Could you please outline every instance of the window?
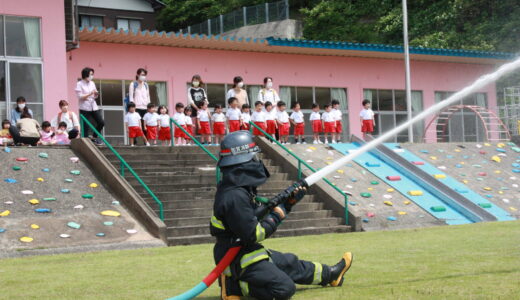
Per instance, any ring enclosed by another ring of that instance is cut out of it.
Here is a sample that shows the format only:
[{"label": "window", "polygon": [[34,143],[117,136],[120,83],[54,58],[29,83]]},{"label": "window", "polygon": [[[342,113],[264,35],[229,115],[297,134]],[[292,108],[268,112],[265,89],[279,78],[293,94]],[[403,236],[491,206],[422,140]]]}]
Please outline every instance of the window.
[{"label": "window", "polygon": [[227,85],[225,84],[206,84],[205,86],[207,94],[209,105],[211,107],[215,107],[216,104],[220,104],[224,108],[228,107],[227,106],[227,101],[226,97],[227,89]]},{"label": "window", "polygon": [[117,29],[129,30],[134,31],[139,31],[141,27],[141,21],[136,19],[130,19],[118,18],[117,21]]},{"label": "window", "polygon": [[43,121],[43,96],[42,73],[41,43],[40,30],[40,19],[27,17],[7,16],[0,15],[0,119],[9,119],[11,110],[16,106],[16,98],[22,96],[26,98],[28,107],[33,111],[34,118],[40,122]]},{"label": "window", "polygon": [[103,18],[102,16],[84,15],[80,15],[80,26],[83,27],[103,27]]},{"label": "window", "polygon": [[[485,130],[481,120],[471,111],[465,110],[454,113],[449,122],[447,129],[442,126],[437,126],[437,130],[448,133],[445,137],[446,142],[482,142],[486,140]],[[486,93],[475,93],[453,105],[473,105],[485,107],[487,108],[488,106]],[[435,91],[435,103],[439,103],[454,94],[454,92],[444,91]]]},{"label": "window", "polygon": [[312,104],[316,103],[320,105],[320,110],[323,111],[324,105],[329,103],[334,99],[339,100],[341,110],[343,113],[343,118],[342,122],[343,128],[343,135],[347,137],[349,136],[348,125],[348,111],[347,90],[343,88],[317,87],[306,87],[280,86],[280,97],[282,101],[286,102],[288,113],[290,110],[291,104],[298,101],[305,116],[306,124],[305,131],[307,135],[312,135],[312,130],[310,122],[308,122],[308,117],[312,111]]},{"label": "window", "polygon": [[[376,127],[375,128],[374,135],[380,135],[392,129],[408,120],[407,110],[406,95],[404,90],[390,90],[364,89],[364,99],[371,101],[373,110],[375,114]],[[417,114],[422,111],[423,108],[422,91],[412,91],[412,111],[413,115]],[[417,122],[413,127],[414,141],[422,137],[424,129],[424,122]],[[408,130],[403,130],[392,140],[395,142],[404,142],[408,141]]]}]

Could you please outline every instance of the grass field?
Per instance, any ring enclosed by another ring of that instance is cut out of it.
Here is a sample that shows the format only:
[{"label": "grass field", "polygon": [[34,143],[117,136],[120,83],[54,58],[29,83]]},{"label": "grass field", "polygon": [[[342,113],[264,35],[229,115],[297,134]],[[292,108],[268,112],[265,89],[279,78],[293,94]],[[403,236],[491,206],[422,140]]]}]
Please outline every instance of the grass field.
[{"label": "grass field", "polygon": [[[520,299],[520,221],[430,228],[414,230],[322,235],[268,240],[265,244],[275,250],[295,252],[301,258],[334,264],[344,250],[355,252],[354,263],[346,278],[346,284],[340,288],[300,287],[293,299],[514,299]],[[59,255],[0,260],[0,299],[164,299],[175,295],[197,284],[213,267],[211,251],[211,244],[193,246]],[[203,299],[218,299],[218,289],[214,285],[199,298]]]}]

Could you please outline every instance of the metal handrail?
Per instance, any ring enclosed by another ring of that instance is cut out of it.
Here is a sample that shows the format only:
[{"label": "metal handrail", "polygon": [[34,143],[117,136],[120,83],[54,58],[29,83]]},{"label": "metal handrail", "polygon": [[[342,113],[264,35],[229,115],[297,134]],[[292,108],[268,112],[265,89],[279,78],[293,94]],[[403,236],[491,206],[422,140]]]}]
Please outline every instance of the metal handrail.
[{"label": "metal handrail", "polygon": [[[298,161],[298,179],[301,180],[302,178],[302,171],[301,166],[302,164],[314,173],[318,171],[312,167],[291,151],[262,129],[250,120],[251,131],[254,127],[270,140],[275,142],[279,146]],[[340,193],[344,197],[345,215],[345,222],[348,226],[348,195],[345,193],[335,185],[328,180],[327,178],[323,178],[324,181],[334,189]]]},{"label": "metal handrail", "polygon": [[140,185],[144,187],[147,192],[159,206],[159,216],[161,220],[164,220],[164,213],[163,204],[138,175],[123,158],[112,146],[103,136],[85,117],[85,116],[80,114],[80,118],[82,131],[81,132],[82,137],[85,137],[84,130],[85,127],[84,124],[87,124],[99,138],[101,138],[105,144],[119,160],[121,165],[121,170],[120,175],[124,178],[124,171],[126,167],[134,177],[139,183]]},{"label": "metal handrail", "polygon": [[[214,155],[207,149],[192,135],[185,129],[177,123],[174,119],[170,117],[171,139],[171,144],[173,147],[174,143],[174,133],[173,126],[171,126],[173,124],[178,128],[182,130],[184,134],[186,134],[191,140],[195,142],[196,145],[200,148],[207,154],[216,162],[218,162],[218,158]],[[216,177],[217,185],[220,181],[220,168],[216,166]]]}]

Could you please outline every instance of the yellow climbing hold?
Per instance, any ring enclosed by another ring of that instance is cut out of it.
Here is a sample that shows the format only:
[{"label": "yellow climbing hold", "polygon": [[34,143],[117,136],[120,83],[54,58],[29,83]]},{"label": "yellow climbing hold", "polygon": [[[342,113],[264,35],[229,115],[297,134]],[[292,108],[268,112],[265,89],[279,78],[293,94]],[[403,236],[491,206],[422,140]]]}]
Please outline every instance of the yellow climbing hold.
[{"label": "yellow climbing hold", "polygon": [[497,174],[501,174],[501,171],[499,170],[495,170],[494,173]]},{"label": "yellow climbing hold", "polygon": [[98,186],[98,184],[96,183],[92,183],[88,186],[92,188],[97,188]]},{"label": "yellow climbing hold", "polygon": [[435,156],[430,156],[430,159],[433,160],[437,160],[437,157]]},{"label": "yellow climbing hold", "polygon": [[511,211],[517,211],[518,209],[514,207],[509,207]]},{"label": "yellow climbing hold", "polygon": [[10,211],[8,210],[6,210],[0,213],[0,217],[5,217],[9,215],[10,215]]},{"label": "yellow climbing hold", "polygon": [[370,191],[374,190],[374,188],[370,187],[366,189]]},{"label": "yellow climbing hold", "polygon": [[340,170],[342,169],[338,170],[337,169],[337,173],[342,174],[344,174],[344,170]]},{"label": "yellow climbing hold", "polygon": [[422,196],[423,194],[423,192],[419,190],[410,190],[412,191],[408,191],[408,194],[411,196]]},{"label": "yellow climbing hold", "polygon": [[407,200],[403,202],[406,206],[407,205],[411,204],[411,202]]},{"label": "yellow climbing hold", "polygon": [[499,148],[504,148],[505,146],[505,144],[503,143],[498,143],[497,146]]},{"label": "yellow climbing hold", "polygon": [[44,179],[40,177],[36,179],[38,180],[36,181],[40,182],[44,182]]},{"label": "yellow climbing hold", "polygon": [[483,145],[488,147],[492,145],[489,143],[483,143],[485,144]]},{"label": "yellow climbing hold", "polygon": [[316,150],[318,149],[312,146],[311,146],[309,147],[308,148],[308,149],[315,150]]},{"label": "yellow climbing hold", "polygon": [[33,238],[29,237],[24,237],[26,236],[22,237],[21,236],[20,241],[25,243],[29,243],[33,241]]},{"label": "yellow climbing hold", "polygon": [[457,148],[458,149],[453,150],[456,152],[461,152],[461,150]]},{"label": "yellow climbing hold", "polygon": [[491,159],[491,160],[496,162],[499,163],[501,162],[501,158],[500,157],[495,155],[496,156],[492,156]]},{"label": "yellow climbing hold", "polygon": [[435,174],[434,177],[436,179],[445,179],[446,177],[446,175],[442,174]]},{"label": "yellow climbing hold", "polygon": [[460,162],[461,165],[464,165],[466,163],[464,162]]},{"label": "yellow climbing hold", "polygon": [[33,229],[39,229],[40,227],[40,226],[36,224],[32,224],[29,226]]},{"label": "yellow climbing hold", "polygon": [[490,187],[484,187],[483,189],[487,191],[491,191],[493,189]]},{"label": "yellow climbing hold", "polygon": [[467,180],[463,180],[463,183],[466,184],[470,181]]},{"label": "yellow climbing hold", "polygon": [[37,199],[32,199],[27,201],[29,202],[29,203],[33,205],[36,205],[40,203],[41,202]]},{"label": "yellow climbing hold", "polygon": [[503,194],[505,192],[501,191],[498,191],[499,194]]},{"label": "yellow climbing hold", "polygon": [[326,162],[327,165],[331,165],[331,162]]},{"label": "yellow climbing hold", "polygon": [[106,210],[101,212],[101,215],[106,216],[119,217],[121,214],[119,212],[112,210]]},{"label": "yellow climbing hold", "polygon": [[406,215],[407,213],[408,212],[400,211],[397,213],[400,215]]},{"label": "yellow climbing hold", "polygon": [[384,201],[383,203],[388,206],[393,206],[393,203],[390,201]]},{"label": "yellow climbing hold", "polygon": [[392,188],[389,188],[388,187],[387,192],[393,192],[396,191]]}]

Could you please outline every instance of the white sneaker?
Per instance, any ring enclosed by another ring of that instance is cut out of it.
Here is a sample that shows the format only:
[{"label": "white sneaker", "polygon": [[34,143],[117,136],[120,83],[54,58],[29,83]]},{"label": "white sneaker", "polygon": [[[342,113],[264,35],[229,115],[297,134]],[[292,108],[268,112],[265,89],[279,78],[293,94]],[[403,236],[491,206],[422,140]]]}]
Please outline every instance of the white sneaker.
[{"label": "white sneaker", "polygon": [[318,140],[314,140],[313,143],[314,144],[319,144]]},{"label": "white sneaker", "polygon": [[303,144],[307,144],[304,140],[302,143]]},{"label": "white sneaker", "polygon": [[331,141],[332,144],[336,144],[336,141],[334,140]]},{"label": "white sneaker", "polygon": [[326,139],[324,143],[325,144],[329,144],[328,140]]},{"label": "white sneaker", "polygon": [[302,144],[300,142],[296,142],[297,145]]},{"label": "white sneaker", "polygon": [[132,144],[129,146],[134,147],[135,147],[135,144]]},{"label": "white sneaker", "polygon": [[149,146],[147,147],[151,146],[149,142],[148,143],[147,141],[146,146]]},{"label": "white sneaker", "polygon": [[318,140],[318,144],[322,144],[324,143],[320,140]]}]

